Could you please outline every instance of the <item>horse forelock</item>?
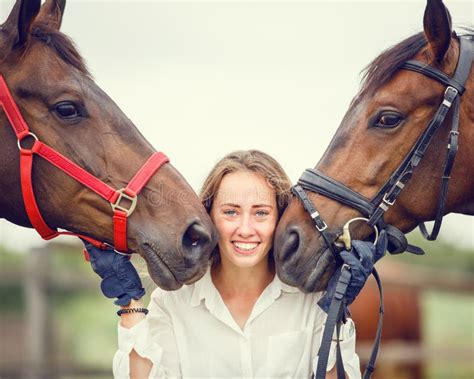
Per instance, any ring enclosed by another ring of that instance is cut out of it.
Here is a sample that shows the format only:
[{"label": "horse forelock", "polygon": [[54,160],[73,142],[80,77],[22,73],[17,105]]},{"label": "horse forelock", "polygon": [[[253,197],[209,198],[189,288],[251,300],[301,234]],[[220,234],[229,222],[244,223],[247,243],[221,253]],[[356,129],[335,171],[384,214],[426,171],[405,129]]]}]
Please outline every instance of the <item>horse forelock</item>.
[{"label": "horse forelock", "polygon": [[84,60],[78,51],[73,41],[67,36],[44,22],[36,22],[32,28],[31,35],[54,50],[64,62],[74,67],[87,76],[91,78],[91,75]]},{"label": "horse forelock", "polygon": [[388,49],[384,51],[362,70],[362,83],[360,91],[354,100],[352,105],[358,104],[358,100],[368,94],[370,95],[389,81],[405,62],[413,58],[428,44],[423,31],[409,37]]}]

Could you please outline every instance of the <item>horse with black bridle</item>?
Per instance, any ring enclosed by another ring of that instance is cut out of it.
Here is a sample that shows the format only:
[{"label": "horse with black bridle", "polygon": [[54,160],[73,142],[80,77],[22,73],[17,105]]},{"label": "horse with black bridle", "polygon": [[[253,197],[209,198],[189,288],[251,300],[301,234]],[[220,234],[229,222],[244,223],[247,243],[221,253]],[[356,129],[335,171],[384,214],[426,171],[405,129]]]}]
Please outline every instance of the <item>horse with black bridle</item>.
[{"label": "horse with black bridle", "polygon": [[191,283],[203,275],[216,242],[216,232],[208,215],[191,187],[171,165],[167,156],[155,150],[120,109],[94,82],[83,60],[69,38],[59,31],[66,0],[48,0],[41,6],[41,0],[17,0],[7,20],[0,28],[0,138],[2,145],[0,152],[0,216],[18,225],[35,228],[43,238],[48,240],[62,234],[76,235],[97,246],[110,245],[123,253],[137,252],[146,260],[152,279],[163,289],[177,289],[185,283]]},{"label": "horse with black bridle", "polygon": [[[351,239],[375,239],[382,229],[387,231],[389,238],[388,251],[394,253],[409,251],[420,254],[420,250],[408,244],[403,234],[419,226],[424,236],[430,240],[437,239],[443,215],[452,212],[474,215],[474,148],[474,76],[472,68],[474,46],[472,29],[461,37],[452,31],[450,15],[441,0],[428,0],[424,16],[424,32],[412,36],[384,52],[368,66],[362,88],[352,102],[328,148],[314,169],[306,169],[293,190],[295,197],[281,218],[276,232],[274,253],[277,272],[282,281],[308,292],[324,290],[340,263],[338,252],[351,247]],[[428,232],[422,222],[435,220],[433,232]]]}]

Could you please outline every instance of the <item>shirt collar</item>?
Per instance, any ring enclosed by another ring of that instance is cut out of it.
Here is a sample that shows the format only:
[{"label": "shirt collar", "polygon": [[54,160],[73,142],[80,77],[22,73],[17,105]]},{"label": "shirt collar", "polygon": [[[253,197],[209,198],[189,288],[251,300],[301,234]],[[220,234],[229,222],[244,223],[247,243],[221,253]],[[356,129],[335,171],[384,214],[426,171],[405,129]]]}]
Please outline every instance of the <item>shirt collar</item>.
[{"label": "shirt collar", "polygon": [[[217,291],[212,280],[210,270],[210,266],[204,276],[198,281],[194,285],[193,292],[191,298],[191,306],[199,306],[203,299],[209,302],[214,299]],[[290,286],[284,283],[276,275],[270,284],[270,292],[273,299],[277,299],[281,294],[282,292],[289,293],[295,293],[300,292],[298,288]]]},{"label": "shirt collar", "polygon": [[214,285],[212,282],[210,271],[210,267],[209,267],[203,277],[195,283],[194,282],[194,287],[193,292],[191,298],[191,306],[198,306],[201,302],[201,300],[206,299],[211,299],[214,295],[216,290]]},{"label": "shirt collar", "polygon": [[273,299],[277,299],[282,293],[282,292],[289,293],[295,293],[299,292],[299,289],[295,287],[290,286],[282,282],[276,274],[273,280],[270,284],[271,290],[271,294],[273,298]]}]

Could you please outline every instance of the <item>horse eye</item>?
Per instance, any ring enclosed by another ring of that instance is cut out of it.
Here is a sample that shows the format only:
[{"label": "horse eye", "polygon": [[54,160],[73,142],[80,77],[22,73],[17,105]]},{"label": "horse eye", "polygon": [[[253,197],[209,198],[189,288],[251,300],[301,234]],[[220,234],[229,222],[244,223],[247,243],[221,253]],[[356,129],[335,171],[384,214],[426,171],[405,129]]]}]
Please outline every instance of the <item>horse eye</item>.
[{"label": "horse eye", "polygon": [[66,101],[58,103],[55,107],[55,110],[59,117],[69,120],[77,118],[81,116],[79,110],[74,103],[67,101]]},{"label": "horse eye", "polygon": [[373,126],[375,127],[384,128],[388,129],[397,127],[401,122],[403,119],[401,115],[395,112],[385,112],[378,116],[377,119],[374,121]]}]

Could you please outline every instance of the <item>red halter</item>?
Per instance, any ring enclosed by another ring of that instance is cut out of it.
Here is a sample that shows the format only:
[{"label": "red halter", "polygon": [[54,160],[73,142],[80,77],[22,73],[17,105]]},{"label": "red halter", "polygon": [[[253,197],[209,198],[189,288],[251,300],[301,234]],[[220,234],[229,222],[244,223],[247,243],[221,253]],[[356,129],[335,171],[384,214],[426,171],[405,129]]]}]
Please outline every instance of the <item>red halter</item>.
[{"label": "red halter", "polygon": [[[35,199],[32,183],[32,174],[33,154],[38,155],[93,191],[109,202],[113,211],[114,235],[114,248],[119,251],[128,253],[127,240],[127,217],[133,213],[137,202],[137,196],[146,184],[164,163],[170,162],[168,157],[160,152],[155,152],[144,164],[125,188],[115,190],[56,151],[43,143],[30,131],[15,102],[2,75],[0,75],[0,106],[4,111],[16,135],[20,152],[20,173],[23,198],[27,214],[32,225],[44,240],[48,240],[61,235],[74,235],[88,241],[97,247],[104,248],[106,244],[86,236],[69,232],[61,232],[48,226],[42,217]],[[23,148],[20,142],[29,137],[33,138],[34,142],[31,148]],[[120,204],[123,198],[130,203],[128,208]]]}]

